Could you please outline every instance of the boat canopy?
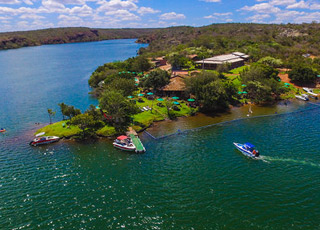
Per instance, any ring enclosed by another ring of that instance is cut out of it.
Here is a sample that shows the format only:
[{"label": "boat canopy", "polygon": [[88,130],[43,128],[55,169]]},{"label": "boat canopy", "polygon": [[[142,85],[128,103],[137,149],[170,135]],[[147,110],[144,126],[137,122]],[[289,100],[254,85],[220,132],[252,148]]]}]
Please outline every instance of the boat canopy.
[{"label": "boat canopy", "polygon": [[249,148],[255,148],[255,146],[253,144],[249,143],[245,143],[244,145]]},{"label": "boat canopy", "polygon": [[124,135],[117,137],[118,140],[123,140],[128,139],[128,137]]}]

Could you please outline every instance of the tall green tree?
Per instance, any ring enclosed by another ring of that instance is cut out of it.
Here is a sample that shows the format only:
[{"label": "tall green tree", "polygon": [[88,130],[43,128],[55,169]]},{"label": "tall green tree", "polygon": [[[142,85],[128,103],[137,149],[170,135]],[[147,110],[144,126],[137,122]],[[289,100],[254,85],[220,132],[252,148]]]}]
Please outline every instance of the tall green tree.
[{"label": "tall green tree", "polygon": [[168,84],[169,84],[170,80],[170,76],[168,72],[164,70],[158,69],[155,70],[149,73],[149,77],[145,79],[142,83],[143,87],[146,88],[151,88],[156,91]]},{"label": "tall green tree", "polygon": [[94,116],[91,115],[87,113],[83,113],[85,114],[80,114],[75,116],[70,120],[70,124],[78,126],[82,131],[81,139],[82,138],[88,137],[94,135],[94,131],[99,128],[102,127],[102,122],[98,120],[95,119]]},{"label": "tall green tree", "polygon": [[266,102],[270,102],[279,98],[281,94],[287,90],[283,85],[276,80],[278,77],[278,71],[272,67],[266,65],[258,64],[259,65],[254,65],[249,69],[247,69],[240,74],[243,82],[247,85],[244,90],[248,92],[247,97],[256,103]]},{"label": "tall green tree", "polygon": [[121,94],[121,93],[114,90],[109,90],[111,91],[105,91],[102,95],[99,101],[100,107],[105,111],[107,115],[112,117],[112,123],[115,128],[118,132],[121,132],[126,131],[131,122],[131,117],[139,112],[139,110],[136,105],[127,100],[128,99]]},{"label": "tall green tree", "polygon": [[151,64],[148,59],[142,56],[138,56],[138,57],[133,58],[131,65],[131,67],[129,69],[134,72],[142,72],[147,71],[151,68]]},{"label": "tall green tree", "polygon": [[65,116],[69,118],[70,119],[75,116],[81,114],[81,113],[80,109],[77,109],[73,106],[68,105],[64,103],[60,103],[58,104],[61,110],[62,116],[63,114],[63,119],[65,119]]},{"label": "tall green tree", "polygon": [[268,57],[261,58],[258,62],[258,63],[270,66],[276,68],[276,67],[280,67],[284,64],[283,63],[281,59],[273,58],[275,57],[266,56]]},{"label": "tall green tree", "polygon": [[230,96],[227,93],[227,86],[228,88],[228,92],[235,93],[231,86],[227,85],[220,79],[216,74],[208,72],[203,72],[196,76],[186,79],[186,85],[188,92],[196,96],[197,100],[201,103],[201,110],[205,112],[212,112],[217,111],[224,110],[228,108]]},{"label": "tall green tree", "polygon": [[188,61],[189,63],[188,57],[187,59],[184,55],[178,54],[174,54],[168,57],[168,61],[172,66],[173,69],[181,69],[183,67],[188,66]]},{"label": "tall green tree", "polygon": [[300,83],[314,83],[317,77],[317,73],[310,67],[305,65],[295,65],[289,73],[289,78],[294,81]]},{"label": "tall green tree", "polygon": [[119,78],[114,80],[108,85],[107,85],[105,90],[107,91],[114,90],[121,92],[121,94],[125,96],[125,97],[133,94],[133,93],[136,89],[135,82],[133,78],[131,79],[121,78]]}]

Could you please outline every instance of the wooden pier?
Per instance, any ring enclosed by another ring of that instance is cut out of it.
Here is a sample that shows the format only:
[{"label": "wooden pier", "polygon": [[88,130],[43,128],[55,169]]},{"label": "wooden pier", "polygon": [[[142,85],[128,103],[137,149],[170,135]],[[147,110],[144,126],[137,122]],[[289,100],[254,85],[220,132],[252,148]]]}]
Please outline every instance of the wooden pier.
[{"label": "wooden pier", "polygon": [[127,133],[127,137],[128,135],[131,139],[136,148],[136,150],[134,150],[138,153],[144,153],[146,150],[138,136],[135,130],[131,127],[129,127],[129,131]]}]

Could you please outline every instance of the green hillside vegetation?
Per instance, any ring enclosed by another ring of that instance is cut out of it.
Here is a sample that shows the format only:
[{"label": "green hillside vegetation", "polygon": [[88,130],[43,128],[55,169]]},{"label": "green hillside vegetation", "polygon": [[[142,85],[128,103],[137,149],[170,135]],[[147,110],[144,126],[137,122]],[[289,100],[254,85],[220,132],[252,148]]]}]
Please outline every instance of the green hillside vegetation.
[{"label": "green hillside vegetation", "polygon": [[320,23],[302,24],[289,24],[285,25],[269,24],[249,24],[229,23],[227,24],[217,24],[201,27],[173,27],[154,31],[141,36],[138,41],[150,43],[149,47],[141,49],[141,53],[149,53],[155,56],[168,55],[168,51],[189,54],[196,54],[200,57],[209,57],[215,55],[227,53],[233,51],[239,51],[250,55],[253,61],[257,61],[263,57],[270,56],[284,60],[294,56],[309,53],[316,56],[320,55],[320,47],[318,43],[320,39]]},{"label": "green hillside vegetation", "polygon": [[106,40],[117,39],[122,39],[137,38],[142,35],[149,33],[156,29],[94,29],[82,27],[68,27],[66,28],[56,28],[30,31],[12,32],[0,33],[0,50],[17,48],[31,46],[37,46],[47,44],[59,44],[81,42],[86,42]]}]

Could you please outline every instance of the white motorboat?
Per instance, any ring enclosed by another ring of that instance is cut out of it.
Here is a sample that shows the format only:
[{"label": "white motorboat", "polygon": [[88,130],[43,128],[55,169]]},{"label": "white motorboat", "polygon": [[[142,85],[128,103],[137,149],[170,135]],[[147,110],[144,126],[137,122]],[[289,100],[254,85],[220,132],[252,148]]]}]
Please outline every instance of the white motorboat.
[{"label": "white motorboat", "polygon": [[258,150],[255,149],[255,146],[250,143],[241,144],[239,143],[233,143],[239,151],[245,155],[246,156],[247,156],[251,158],[259,158],[260,154],[259,154]]},{"label": "white motorboat", "polygon": [[136,149],[136,147],[132,142],[131,138],[127,136],[120,136],[113,142],[113,146],[116,148],[126,151],[135,151]]},{"label": "white motorboat", "polygon": [[29,143],[32,146],[36,146],[41,145],[48,144],[56,142],[60,140],[60,138],[56,136],[41,136],[43,137],[38,137],[34,139],[34,140]]},{"label": "white motorboat", "polygon": [[313,89],[304,87],[303,87],[303,90],[307,92],[309,94],[316,97],[319,95],[315,93],[314,94]]},{"label": "white motorboat", "polygon": [[304,101],[308,101],[309,100],[308,95],[304,94],[300,95],[295,95],[296,98]]}]

